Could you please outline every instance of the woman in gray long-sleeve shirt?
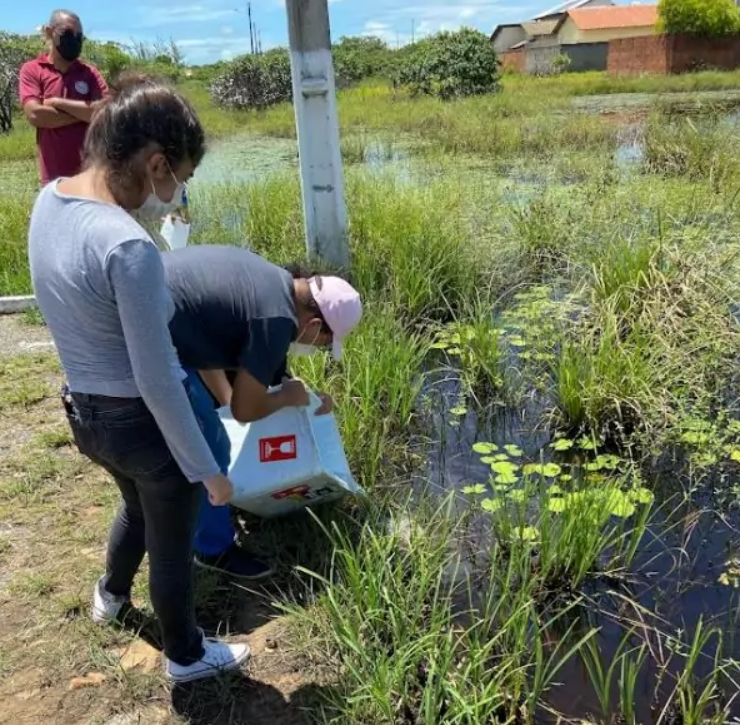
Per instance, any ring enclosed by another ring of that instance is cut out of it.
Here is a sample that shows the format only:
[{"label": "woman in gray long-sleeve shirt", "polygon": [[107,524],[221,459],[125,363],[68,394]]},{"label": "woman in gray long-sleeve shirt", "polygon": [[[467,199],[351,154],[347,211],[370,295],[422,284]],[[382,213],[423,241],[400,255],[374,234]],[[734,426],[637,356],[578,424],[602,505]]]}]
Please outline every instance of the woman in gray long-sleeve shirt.
[{"label": "woman in gray long-sleeve shirt", "polygon": [[122,495],[122,505],[109,537],[106,575],[97,583],[93,600],[93,619],[106,623],[118,619],[129,602],[133,578],[147,551],[150,563],[150,597],[162,630],[167,675],[174,681],[190,681],[238,667],[250,655],[247,645],[232,645],[205,638],[195,623],[191,568],[193,538],[202,481],[215,505],[227,504],[232,491],[230,482],[220,472],[194,415],[193,402],[169,335],[168,324],[175,309],[165,284],[159,249],[130,213],[158,219],[179,202],[183,186],[202,158],[205,149],[203,129],[190,105],[176,91],[142,78],[128,78],[100,108],[90,125],[85,147],[86,167],[81,175],[51,183],[39,195],[32,214],[29,236],[29,255],[35,295],[56,344],[68,382],[62,398],[78,449],[113,475]]}]

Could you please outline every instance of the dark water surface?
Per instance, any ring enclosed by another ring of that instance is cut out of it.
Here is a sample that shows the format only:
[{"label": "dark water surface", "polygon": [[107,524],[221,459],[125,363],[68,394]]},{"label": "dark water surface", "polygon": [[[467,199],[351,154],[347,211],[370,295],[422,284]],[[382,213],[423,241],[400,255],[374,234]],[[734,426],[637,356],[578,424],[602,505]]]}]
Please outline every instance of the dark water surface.
[{"label": "dark water surface", "polygon": [[[731,477],[717,475],[698,481],[684,455],[667,453],[649,462],[642,471],[644,485],[656,494],[651,520],[636,557],[623,582],[590,580],[581,593],[585,602],[570,613],[567,624],[578,623],[572,635],[575,641],[592,629],[599,628],[598,641],[605,670],[620,652],[620,645],[632,629],[630,650],[644,644],[649,648],[635,695],[635,715],[640,723],[673,722],[663,710],[672,698],[676,675],[684,669],[684,657],[701,622],[705,630],[718,627],[722,630],[722,662],[740,662],[740,590],[719,581],[734,558],[740,563],[740,507],[734,495],[722,496],[722,490],[734,485]],[[500,405],[483,413],[449,414],[460,405],[460,389],[454,377],[443,373],[430,383],[424,410],[425,426],[440,433],[441,444],[431,449],[425,474],[440,494],[459,490],[462,507],[468,499],[462,493],[463,487],[489,481],[491,470],[472,449],[475,442],[491,442],[501,448],[512,443],[522,450],[521,462],[552,461],[551,437],[546,424],[547,403],[533,395],[515,408]],[[553,709],[570,719],[601,718],[600,706],[586,668],[579,656],[574,658],[560,671],[548,699]],[[740,691],[740,668],[734,667],[724,685],[725,705],[733,717],[740,718],[740,698],[733,700]],[[714,670],[718,639],[712,636],[694,669],[698,683]],[[492,542],[483,534],[478,544],[483,551]],[[618,692],[613,692],[612,711],[618,712]],[[685,498],[681,493],[693,486],[697,489]],[[657,685],[663,672],[662,687]]]}]

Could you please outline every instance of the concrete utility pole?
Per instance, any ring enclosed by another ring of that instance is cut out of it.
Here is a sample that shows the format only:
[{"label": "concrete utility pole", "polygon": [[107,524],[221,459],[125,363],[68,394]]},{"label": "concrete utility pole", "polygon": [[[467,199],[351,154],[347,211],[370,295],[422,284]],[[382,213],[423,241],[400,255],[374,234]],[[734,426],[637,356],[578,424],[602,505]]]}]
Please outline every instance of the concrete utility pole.
[{"label": "concrete utility pole", "polygon": [[286,0],[292,70],[293,91],[299,152],[307,250],[309,257],[318,257],[332,266],[349,269],[348,236],[334,70],[332,58],[328,6],[328,0]]}]

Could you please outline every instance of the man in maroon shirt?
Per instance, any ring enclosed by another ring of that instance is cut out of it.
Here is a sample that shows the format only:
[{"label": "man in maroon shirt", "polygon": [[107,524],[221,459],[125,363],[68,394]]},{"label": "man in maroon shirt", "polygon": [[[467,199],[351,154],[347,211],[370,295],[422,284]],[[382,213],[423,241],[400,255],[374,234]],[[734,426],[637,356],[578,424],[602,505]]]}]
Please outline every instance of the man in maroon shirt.
[{"label": "man in maroon shirt", "polygon": [[24,64],[21,69],[19,83],[21,105],[29,122],[36,128],[41,183],[45,185],[56,178],[75,175],[80,172],[83,145],[87,128],[97,104],[108,91],[105,81],[95,67],[79,60],[83,43],[82,25],[79,17],[68,11],[58,10],[53,13],[45,30],[48,52]]}]

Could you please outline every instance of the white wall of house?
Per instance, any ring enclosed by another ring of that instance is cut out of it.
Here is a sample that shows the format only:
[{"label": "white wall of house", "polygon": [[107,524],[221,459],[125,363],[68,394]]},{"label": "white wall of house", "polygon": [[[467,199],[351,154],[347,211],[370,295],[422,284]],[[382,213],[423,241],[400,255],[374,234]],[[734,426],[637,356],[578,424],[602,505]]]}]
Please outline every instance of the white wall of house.
[{"label": "white wall of house", "polygon": [[616,28],[589,30],[580,30],[569,16],[563,24],[557,35],[561,44],[595,43],[608,42],[612,40],[628,38],[650,36],[656,34],[656,29],[654,25],[650,25],[642,27]]},{"label": "white wall of house", "polygon": [[516,26],[512,27],[504,27],[493,42],[494,52],[501,53],[507,51],[514,45],[526,39],[526,35],[521,26]]}]

